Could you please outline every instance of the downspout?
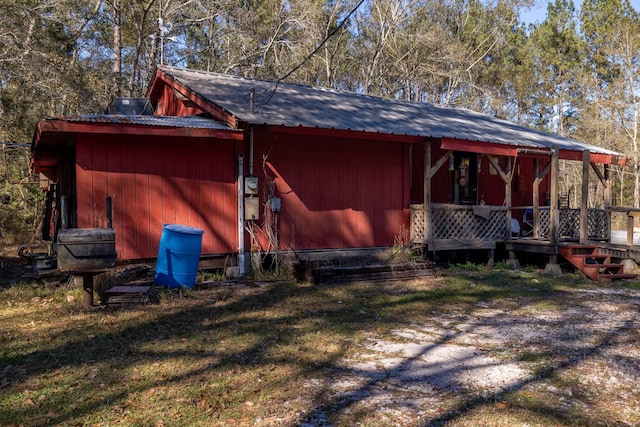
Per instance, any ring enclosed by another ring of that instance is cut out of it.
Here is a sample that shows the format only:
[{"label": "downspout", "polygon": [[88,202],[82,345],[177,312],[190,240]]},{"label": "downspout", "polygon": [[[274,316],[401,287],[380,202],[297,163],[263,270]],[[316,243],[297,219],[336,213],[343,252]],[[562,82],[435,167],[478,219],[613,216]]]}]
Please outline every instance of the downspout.
[{"label": "downspout", "polygon": [[243,168],[244,158],[243,154],[239,154],[238,159],[238,173],[237,182],[238,186],[237,190],[238,208],[238,261],[239,273],[241,277],[244,277],[246,273],[245,268],[245,259],[244,236],[244,187]]}]

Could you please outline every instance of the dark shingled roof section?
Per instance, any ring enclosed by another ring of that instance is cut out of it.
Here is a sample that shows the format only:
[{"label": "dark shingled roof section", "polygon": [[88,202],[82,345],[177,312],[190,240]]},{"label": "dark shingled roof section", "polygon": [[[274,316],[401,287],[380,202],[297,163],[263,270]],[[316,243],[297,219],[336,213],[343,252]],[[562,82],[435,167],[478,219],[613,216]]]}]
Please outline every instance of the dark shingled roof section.
[{"label": "dark shingled roof section", "polygon": [[191,90],[227,111],[239,119],[250,124],[347,130],[374,132],[386,134],[441,138],[447,138],[503,144],[529,149],[550,149],[557,144],[561,150],[580,151],[588,150],[594,153],[620,155],[620,153],[523,126],[463,108],[442,106],[414,102],[398,101],[315,87],[243,78],[228,75],[163,66],[160,69]]}]

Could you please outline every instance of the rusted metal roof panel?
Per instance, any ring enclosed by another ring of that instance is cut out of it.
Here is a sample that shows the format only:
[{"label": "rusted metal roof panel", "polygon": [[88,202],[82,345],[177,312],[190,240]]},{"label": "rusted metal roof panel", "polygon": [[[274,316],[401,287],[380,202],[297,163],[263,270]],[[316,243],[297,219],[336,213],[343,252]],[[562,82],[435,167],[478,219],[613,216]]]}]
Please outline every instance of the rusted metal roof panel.
[{"label": "rusted metal roof panel", "polygon": [[463,108],[393,100],[315,87],[244,78],[220,74],[163,66],[160,70],[176,80],[184,86],[224,109],[240,120],[255,125],[263,124],[277,126],[348,130],[400,135],[454,139],[502,144],[524,149],[550,150],[557,145],[561,150],[582,151],[621,157],[621,153],[534,129]]},{"label": "rusted metal roof panel", "polygon": [[78,133],[125,133],[131,135],[177,136],[194,137],[211,137],[215,138],[240,140],[244,138],[243,131],[231,128],[227,125],[212,119],[196,116],[142,116],[120,115],[83,115],[79,116],[60,117],[43,120],[38,123],[32,144],[33,148],[43,148],[60,145],[64,145],[70,142],[70,135]]},{"label": "rusted metal roof panel", "polygon": [[157,116],[143,115],[139,116],[125,115],[112,115],[103,114],[99,115],[85,115],[79,116],[59,117],[54,119],[68,122],[87,123],[120,124],[165,127],[206,129],[227,130],[232,130],[228,125],[211,119],[195,116],[182,117],[176,116]]}]

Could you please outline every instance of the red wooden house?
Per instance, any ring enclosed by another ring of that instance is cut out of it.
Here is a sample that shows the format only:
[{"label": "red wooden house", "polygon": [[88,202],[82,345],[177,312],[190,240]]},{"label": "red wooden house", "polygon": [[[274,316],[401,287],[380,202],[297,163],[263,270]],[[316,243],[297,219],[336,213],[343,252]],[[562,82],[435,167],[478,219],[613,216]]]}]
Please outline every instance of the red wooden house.
[{"label": "red wooden house", "polygon": [[[512,242],[512,217],[524,229],[523,212],[532,212],[528,238],[543,243],[545,253],[555,256],[563,222],[558,210],[557,161],[570,160],[593,166],[607,186],[609,165],[624,165],[624,159],[619,153],[531,129],[464,109],[390,100],[317,88],[160,66],[147,93],[154,114],[108,114],[48,119],[38,123],[33,142],[33,166],[56,184],[55,194],[69,197],[69,223],[73,227],[101,227],[106,197],[111,196],[118,259],[148,259],[156,257],[163,224],[178,223],[204,229],[202,255],[242,255],[250,250],[323,250],[388,247],[411,230],[411,239],[435,251],[468,248],[492,249],[506,243],[512,251],[529,250]],[[583,206],[570,231],[575,239],[607,239],[606,231],[584,229],[589,207]]]}]

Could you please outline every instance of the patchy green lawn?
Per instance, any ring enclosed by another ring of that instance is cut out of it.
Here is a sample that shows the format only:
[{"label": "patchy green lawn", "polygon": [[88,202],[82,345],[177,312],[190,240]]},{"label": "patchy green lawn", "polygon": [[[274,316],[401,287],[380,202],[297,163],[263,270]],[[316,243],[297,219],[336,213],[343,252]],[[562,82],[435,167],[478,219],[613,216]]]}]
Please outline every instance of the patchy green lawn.
[{"label": "patchy green lawn", "polygon": [[289,283],[219,285],[182,293],[163,291],[158,304],[81,308],[81,290],[70,283],[54,286],[20,283],[0,288],[0,426],[84,425],[191,426],[327,426],[446,425],[450,426],[579,425],[606,426],[640,425],[640,287],[637,282],[602,287],[572,275],[554,279],[533,273],[482,269],[439,273],[438,277],[410,281],[320,285]]}]

